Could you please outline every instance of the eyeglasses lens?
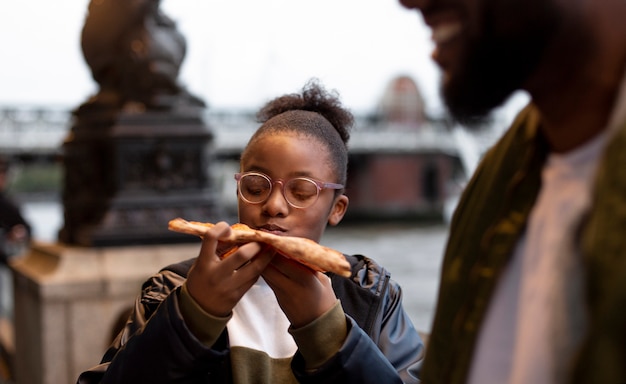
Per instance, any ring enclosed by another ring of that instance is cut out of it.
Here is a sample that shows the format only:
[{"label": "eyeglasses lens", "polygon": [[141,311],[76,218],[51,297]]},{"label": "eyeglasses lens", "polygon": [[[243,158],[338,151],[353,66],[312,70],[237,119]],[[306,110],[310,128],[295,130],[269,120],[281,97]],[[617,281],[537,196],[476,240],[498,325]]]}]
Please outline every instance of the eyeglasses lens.
[{"label": "eyeglasses lens", "polygon": [[289,181],[285,186],[285,197],[294,206],[303,208],[313,204],[316,200],[318,193],[317,186],[309,180],[296,178]]},{"label": "eyeglasses lens", "polygon": [[265,200],[269,196],[271,188],[271,184],[269,180],[261,176],[257,175],[244,175],[240,180],[240,192],[244,199],[252,203],[259,203]]}]

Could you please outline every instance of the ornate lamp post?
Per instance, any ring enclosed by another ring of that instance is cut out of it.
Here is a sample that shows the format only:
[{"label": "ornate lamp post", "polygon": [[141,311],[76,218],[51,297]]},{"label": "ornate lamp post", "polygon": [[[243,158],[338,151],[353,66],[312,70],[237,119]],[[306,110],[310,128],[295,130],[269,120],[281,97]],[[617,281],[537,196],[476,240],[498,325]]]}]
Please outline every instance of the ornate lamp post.
[{"label": "ornate lamp post", "polygon": [[184,89],[176,80],[186,52],[185,39],[177,30],[174,22],[160,11],[160,0],[92,0],[82,32],[82,51],[100,90],[75,110],[72,128],[63,146],[65,178],[63,194],[64,225],[59,234],[59,240],[68,244],[96,246],[179,242],[191,239],[166,230],[168,220],[177,216],[208,221],[219,216],[211,190],[208,169],[213,134],[203,120],[204,102]]}]

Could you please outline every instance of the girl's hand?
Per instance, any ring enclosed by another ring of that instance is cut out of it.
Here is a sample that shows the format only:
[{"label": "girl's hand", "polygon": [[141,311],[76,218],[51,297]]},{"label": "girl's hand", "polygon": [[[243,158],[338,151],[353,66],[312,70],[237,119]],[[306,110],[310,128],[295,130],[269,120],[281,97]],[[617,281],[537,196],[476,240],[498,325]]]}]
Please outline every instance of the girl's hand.
[{"label": "girl's hand", "polygon": [[331,309],[338,300],[333,290],[330,278],[323,273],[314,271],[297,262],[276,254],[267,268],[262,272],[262,276],[273,290],[282,309],[294,328],[299,328],[310,323]]},{"label": "girl's hand", "polygon": [[236,251],[224,259],[220,259],[216,252],[219,239],[227,237],[230,233],[231,229],[227,223],[221,221],[212,228],[208,228],[203,238],[201,250],[199,255],[189,272],[186,284],[189,293],[202,309],[211,315],[218,317],[225,317],[229,315],[234,307],[245,293],[257,280],[260,275],[272,259],[274,252],[259,252],[264,248],[258,243],[250,243],[242,246]]}]

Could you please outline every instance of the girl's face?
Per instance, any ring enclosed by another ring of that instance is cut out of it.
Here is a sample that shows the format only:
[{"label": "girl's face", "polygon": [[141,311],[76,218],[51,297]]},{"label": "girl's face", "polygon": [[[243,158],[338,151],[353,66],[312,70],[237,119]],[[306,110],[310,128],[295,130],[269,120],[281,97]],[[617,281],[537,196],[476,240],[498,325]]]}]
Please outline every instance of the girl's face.
[{"label": "girl's face", "polygon": [[267,175],[274,183],[271,194],[264,202],[256,204],[247,203],[238,197],[239,221],[255,229],[268,231],[274,234],[303,237],[319,242],[327,224],[337,225],[344,216],[348,203],[348,197],[342,194],[336,197],[334,189],[322,189],[317,200],[313,205],[302,209],[293,207],[286,201],[282,191],[282,183],[275,183],[278,179],[285,182],[295,177],[308,177],[318,181],[336,183],[337,181],[329,163],[328,149],[316,140],[305,138],[294,133],[282,133],[278,134],[267,134],[249,146],[241,163],[241,172],[258,172]]}]

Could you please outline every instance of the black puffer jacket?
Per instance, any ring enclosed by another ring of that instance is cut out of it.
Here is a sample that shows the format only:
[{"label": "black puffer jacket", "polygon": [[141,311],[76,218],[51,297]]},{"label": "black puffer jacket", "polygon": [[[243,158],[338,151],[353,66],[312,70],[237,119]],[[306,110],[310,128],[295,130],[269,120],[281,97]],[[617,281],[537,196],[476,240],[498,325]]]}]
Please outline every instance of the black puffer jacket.
[{"label": "black puffer jacket", "polygon": [[[226,329],[212,348],[208,348],[195,338],[186,326],[179,311],[177,294],[171,294],[180,288],[195,258],[167,267],[144,283],[142,295],[136,302],[134,311],[125,327],[104,356],[101,364],[80,375],[78,384],[112,383],[231,383],[228,335]],[[298,352],[292,361],[292,368],[297,379],[303,383],[418,383],[416,376],[424,354],[424,345],[402,306],[402,293],[398,284],[391,280],[388,272],[370,259],[359,255],[347,257],[352,266],[352,277],[348,279],[330,274],[334,289],[348,318],[349,325],[348,336],[341,350],[323,366],[314,372],[305,372],[302,356]]]}]

